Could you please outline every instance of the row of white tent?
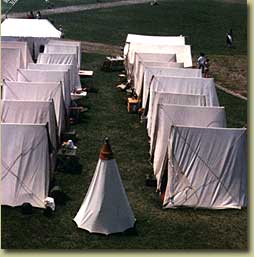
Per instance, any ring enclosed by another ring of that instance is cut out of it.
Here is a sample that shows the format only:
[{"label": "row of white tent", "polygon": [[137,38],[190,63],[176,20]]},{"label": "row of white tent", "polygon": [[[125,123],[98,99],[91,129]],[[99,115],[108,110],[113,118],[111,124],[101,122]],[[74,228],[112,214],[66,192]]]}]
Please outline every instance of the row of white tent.
[{"label": "row of white tent", "polygon": [[147,134],[150,140],[150,154],[154,172],[157,182],[157,190],[162,194],[163,208],[173,208],[181,206],[218,209],[227,208],[241,208],[247,206],[247,161],[246,128],[226,128],[226,116],[224,107],[220,107],[213,78],[203,78],[200,69],[192,68],[191,47],[185,44],[184,36],[172,37],[148,36],[129,34],[126,40],[126,44],[124,49],[127,75],[130,82],[142,104],[143,112],[143,117],[146,121]]},{"label": "row of white tent", "polygon": [[33,207],[45,208],[44,200],[48,196],[49,190],[49,184],[55,170],[56,162],[56,154],[59,148],[61,141],[61,135],[66,129],[68,125],[69,109],[71,102],[71,93],[81,86],[78,72],[80,67],[81,57],[81,44],[77,41],[68,41],[59,39],[43,38],[44,45],[44,51],[38,55],[36,64],[32,61],[31,50],[25,37],[14,38],[9,37],[10,41],[2,41],[1,48],[2,86],[1,113],[1,135],[2,149],[1,153],[2,157],[1,163],[2,169],[1,186],[2,194],[1,205],[18,206],[26,202],[30,203]]}]

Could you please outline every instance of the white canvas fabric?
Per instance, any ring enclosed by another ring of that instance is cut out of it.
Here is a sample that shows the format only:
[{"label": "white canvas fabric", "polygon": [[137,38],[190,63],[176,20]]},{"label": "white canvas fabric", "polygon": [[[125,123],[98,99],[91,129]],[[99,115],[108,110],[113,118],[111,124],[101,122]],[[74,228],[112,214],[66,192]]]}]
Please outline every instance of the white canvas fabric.
[{"label": "white canvas fabric", "polygon": [[202,128],[194,127],[176,126],[171,129],[170,142],[168,152],[168,181],[163,204],[164,208],[170,208],[180,206],[220,209],[225,208],[241,208],[247,206],[247,142],[246,129],[212,128]]},{"label": "white canvas fabric", "polygon": [[130,44],[136,43],[147,44],[167,45],[185,45],[185,37],[183,36],[156,36],[144,35],[132,34],[128,34],[126,39],[126,43],[124,49],[124,54],[127,55],[129,48]]},{"label": "white canvas fabric", "polygon": [[63,92],[64,99],[67,111],[69,107],[71,102],[71,95],[70,80],[70,75],[69,70],[63,70],[59,71],[47,70],[48,71],[42,70],[36,70],[30,69],[32,70],[26,69],[18,69],[17,81],[20,82],[56,82],[61,83]]},{"label": "white canvas fabric", "polygon": [[61,36],[61,31],[57,30],[48,20],[44,19],[32,19],[10,18],[6,18],[1,24],[1,36],[22,37],[28,37],[49,38],[60,38]]},{"label": "white canvas fabric", "polygon": [[161,188],[161,184],[166,161],[167,161],[167,150],[169,143],[168,139],[171,132],[171,127],[177,125],[191,126],[212,127],[226,127],[226,119],[224,107],[206,107],[194,106],[172,105],[159,105],[157,112],[157,116],[155,132],[153,135],[154,144],[153,155],[152,157],[153,161],[154,176],[155,174],[157,181],[157,189],[160,190]]},{"label": "white canvas fabric", "polygon": [[28,60],[28,62],[33,62],[33,60],[36,60],[40,51],[40,47],[43,46],[48,43],[49,38],[31,37],[23,37],[5,36],[1,36],[1,42],[11,42],[9,41],[15,42],[26,43],[28,47],[29,52],[31,56],[32,60]]},{"label": "white canvas fabric", "polygon": [[75,74],[75,78],[76,78],[75,82],[75,86],[76,88],[80,88],[81,86],[80,78],[78,74],[77,61],[76,55],[74,54],[49,54],[43,53],[38,55],[37,63],[42,64],[63,64],[72,65],[72,69],[73,69],[71,73]]},{"label": "white canvas fabric", "polygon": [[[202,74],[201,69],[197,69],[189,68],[188,69],[182,68],[169,67],[157,66],[152,66],[152,64],[146,63],[144,63],[144,64],[140,66],[140,70],[139,75],[136,79],[136,91],[138,95],[138,96],[142,97],[141,94],[143,86],[144,85],[149,86],[149,84],[152,78],[152,76],[165,76],[169,77],[171,76],[182,77],[186,77],[201,78]],[[145,97],[147,94],[147,87],[145,88],[143,92],[145,93]]]},{"label": "white canvas fabric", "polygon": [[[132,77],[136,77],[139,72],[140,61],[141,62],[174,62],[175,64],[176,60],[176,56],[175,54],[171,54],[149,53],[135,52],[134,61],[133,65],[129,66],[130,68]],[[127,70],[129,70],[128,68]]]},{"label": "white canvas fabric", "polygon": [[170,45],[156,45],[148,44],[150,45],[145,44],[133,43],[134,44],[130,44],[128,53],[126,57],[126,59],[127,63],[134,64],[135,56],[135,52],[152,53],[177,54],[176,55],[176,61],[180,63],[182,62],[184,63],[184,67],[193,67],[192,62],[191,49],[190,45],[174,45],[176,46]]},{"label": "white canvas fabric", "polygon": [[53,172],[55,168],[56,162],[56,155],[58,148],[59,143],[57,133],[57,125],[55,113],[54,105],[53,101],[32,101],[14,100],[16,101],[10,100],[3,100],[1,102],[1,123],[17,123],[24,124],[22,123],[38,124],[47,123],[49,132],[51,147],[51,171]]},{"label": "white canvas fabric", "polygon": [[148,35],[132,34],[128,34],[126,40],[126,42],[131,43],[140,43],[149,44],[153,43],[156,44],[160,44],[165,45],[163,44],[174,45],[185,45],[185,37],[181,35],[177,36],[160,36]]},{"label": "white canvas fabric", "polygon": [[21,51],[20,49],[8,48],[1,48],[1,78],[2,80],[11,81],[16,81],[17,79],[17,71],[21,66],[22,64]]},{"label": "white canvas fabric", "polygon": [[58,136],[60,137],[61,133],[65,128],[65,123],[66,111],[63,96],[62,90],[62,86],[58,83],[34,82],[7,82],[3,84],[3,100],[13,100],[36,101],[51,101],[53,98],[54,108],[55,110],[58,129]]},{"label": "white canvas fabric", "polygon": [[144,66],[153,67],[171,68],[184,68],[184,64],[183,63],[171,62],[164,62],[150,61],[146,61],[144,62],[139,62],[139,66],[138,64],[137,68],[133,74],[130,78],[134,81],[134,87],[136,87],[135,84],[135,80],[136,80],[140,81],[143,74],[143,72]]},{"label": "white canvas fabric", "polygon": [[116,162],[114,159],[110,160],[103,160],[99,159],[94,175],[85,198],[79,210],[74,219],[78,227],[87,230],[92,233],[100,233],[108,235],[113,233],[122,232],[129,228],[133,227],[135,222],[135,218],[131,208],[124,188],[122,182]]},{"label": "white canvas fabric", "polygon": [[46,44],[44,49],[44,53],[52,53],[71,54],[75,54],[75,55],[77,59],[77,64],[79,69],[80,67],[80,59],[79,50],[78,46],[69,45],[55,44],[47,43],[49,44]]},{"label": "white canvas fabric", "polygon": [[28,63],[32,63],[33,62],[31,54],[29,50],[27,42],[13,41],[1,41],[1,48],[9,48],[20,49],[21,51],[21,64],[19,68],[27,68]]},{"label": "white canvas fabric", "polygon": [[50,172],[50,170],[48,136],[47,128],[45,124],[11,124],[5,123],[1,125],[1,205],[18,206],[26,202],[30,203],[33,207],[44,208],[43,200],[48,196]]},{"label": "white canvas fabric", "polygon": [[7,18],[2,22],[1,27],[1,34],[2,40],[6,40],[9,41],[14,39],[16,41],[23,41],[27,42],[31,54],[34,59],[37,59],[39,52],[40,46],[47,43],[49,39],[54,38],[61,38],[61,31],[57,30],[48,20],[44,19],[31,19],[11,18]]},{"label": "white canvas fabric", "polygon": [[153,76],[151,80],[149,85],[144,85],[142,103],[142,107],[145,108],[147,104],[151,105],[150,101],[152,102],[154,91],[166,92],[171,93],[177,93],[201,95],[205,95],[206,99],[206,106],[219,106],[219,103],[215,86],[214,78],[195,78],[175,77]]},{"label": "white canvas fabric", "polygon": [[148,119],[147,120],[147,133],[151,140],[151,148],[152,146],[153,136],[155,129],[155,122],[157,119],[157,112],[159,104],[170,104],[183,105],[188,106],[186,105],[197,106],[206,106],[205,97],[204,95],[200,95],[182,94],[176,94],[160,92],[155,91],[153,100],[151,103],[149,110],[149,115],[146,115],[150,118]]},{"label": "white canvas fabric", "polygon": [[78,62],[80,68],[81,65],[81,60],[82,62],[81,56],[82,58],[82,52],[81,41],[68,40],[58,39],[50,39],[48,42],[48,44],[53,45],[57,45],[70,46],[74,46],[78,47]]},{"label": "white canvas fabric", "polygon": [[73,91],[75,87],[75,83],[76,79],[75,78],[75,74],[73,72],[72,65],[62,64],[43,64],[33,63],[29,63],[28,65],[28,69],[41,70],[48,71],[46,70],[60,71],[64,71],[69,70],[70,79],[69,77],[70,84],[70,88],[72,92]]}]

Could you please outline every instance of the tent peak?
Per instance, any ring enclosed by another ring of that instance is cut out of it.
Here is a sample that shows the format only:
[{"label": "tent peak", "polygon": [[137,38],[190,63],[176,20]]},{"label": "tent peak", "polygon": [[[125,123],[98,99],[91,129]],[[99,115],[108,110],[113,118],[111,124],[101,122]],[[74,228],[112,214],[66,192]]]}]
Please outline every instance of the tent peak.
[{"label": "tent peak", "polygon": [[102,160],[108,160],[113,159],[113,154],[110,143],[109,144],[109,139],[110,138],[106,137],[104,138],[104,142],[101,149],[99,157]]}]

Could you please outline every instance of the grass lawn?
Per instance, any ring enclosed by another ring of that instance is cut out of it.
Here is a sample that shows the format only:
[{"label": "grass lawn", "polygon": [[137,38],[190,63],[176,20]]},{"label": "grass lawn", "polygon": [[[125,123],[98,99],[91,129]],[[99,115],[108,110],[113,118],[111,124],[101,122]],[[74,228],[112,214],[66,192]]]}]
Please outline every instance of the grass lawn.
[{"label": "grass lawn", "polygon": [[[79,133],[78,153],[82,167],[81,173],[73,174],[57,171],[56,176],[57,185],[60,185],[69,198],[65,205],[57,206],[54,217],[48,218],[42,215],[42,210],[34,210],[33,216],[25,216],[20,213],[20,208],[2,207],[2,248],[9,249],[235,249],[246,250],[248,246],[248,210],[210,210],[188,209],[162,210],[160,200],[153,187],[145,187],[145,174],[152,174],[152,168],[148,161],[149,157],[148,152],[149,147],[144,125],[139,122],[137,114],[127,114],[127,95],[114,87],[118,82],[117,73],[102,72],[100,68],[105,58],[105,55],[84,53],[83,58],[83,68],[96,71],[93,83],[98,93],[89,93],[84,103],[90,110],[82,114],[80,123],[72,126]],[[152,8],[148,5],[123,7],[79,13],[49,16],[57,23],[64,26],[66,38],[119,45],[123,45],[127,33],[152,34],[181,34],[188,35],[195,54],[201,50],[215,58],[225,55],[240,55],[245,56],[247,52],[246,25],[246,5],[236,4],[226,4],[219,1],[163,1],[159,6]],[[137,235],[118,234],[107,236],[91,234],[83,230],[77,229],[76,225],[72,220],[76,214],[86,194],[97,163],[100,150],[104,136],[109,136],[112,147],[129,200],[137,221]],[[225,105],[228,127],[243,127],[247,122],[247,102],[224,93],[218,90],[218,95],[221,107]],[[235,35],[235,48],[227,50],[224,45],[224,37],[227,30],[232,27]]]},{"label": "grass lawn", "polygon": [[[50,249],[54,248],[69,249],[183,249],[247,249],[247,210],[198,210],[190,209],[162,210],[159,198],[154,188],[145,186],[145,175],[153,172],[148,160],[148,145],[144,125],[139,123],[137,114],[127,114],[126,94],[114,88],[118,81],[117,73],[107,73],[99,70],[105,56],[93,54],[87,54],[83,57],[86,61],[86,68],[95,70],[94,86],[98,89],[98,93],[90,93],[84,104],[89,107],[89,111],[82,114],[81,122],[73,126],[79,133],[78,151],[83,171],[79,174],[73,174],[57,172],[56,177],[57,182],[67,194],[69,199],[65,205],[57,207],[55,214],[52,218],[43,217],[41,210],[34,210],[33,216],[25,216],[20,213],[20,208],[2,207],[2,248],[28,249]],[[106,135],[110,137],[113,149],[127,194],[137,220],[137,235],[112,235],[107,237],[100,235],[91,235],[86,231],[78,229],[72,220],[76,214],[86,193],[95,169],[103,139]],[[246,102],[227,95],[219,90],[218,94],[220,103],[226,107],[228,126],[241,127],[246,123]]]},{"label": "grass lawn", "polygon": [[[66,37],[78,40],[82,40],[119,45],[124,45],[127,33],[147,34],[154,35],[183,35],[187,36],[187,43],[191,44],[194,57],[201,51],[207,54],[234,55],[247,54],[247,4],[228,4],[221,1],[184,0],[178,1],[172,1],[161,1],[159,6],[152,7],[148,4],[137,5],[104,9],[75,13],[52,15],[48,16],[57,24],[61,24],[65,30]],[[234,39],[234,49],[228,49],[225,46],[225,35],[231,27],[233,29]]]}]

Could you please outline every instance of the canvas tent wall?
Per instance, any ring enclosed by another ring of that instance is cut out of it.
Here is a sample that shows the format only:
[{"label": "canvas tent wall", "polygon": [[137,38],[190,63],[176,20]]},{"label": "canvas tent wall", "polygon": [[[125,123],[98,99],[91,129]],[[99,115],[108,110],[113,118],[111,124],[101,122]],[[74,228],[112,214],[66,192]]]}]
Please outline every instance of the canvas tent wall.
[{"label": "canvas tent wall", "polygon": [[75,86],[76,88],[80,88],[81,86],[80,78],[78,74],[77,61],[75,54],[51,54],[41,53],[43,54],[39,54],[37,61],[38,64],[63,64],[72,65],[72,74],[75,74],[75,78],[76,78],[75,82]]},{"label": "canvas tent wall", "polygon": [[219,106],[219,103],[215,86],[214,79],[212,78],[193,78],[175,77],[153,76],[153,78],[148,86],[144,84],[143,91],[142,107],[147,109],[146,105],[149,104],[148,111],[149,116],[149,109],[152,102],[154,91],[158,91],[172,93],[194,94],[205,95],[206,99],[206,106]]},{"label": "canvas tent wall", "polygon": [[165,167],[167,160],[167,148],[170,143],[168,139],[171,132],[171,127],[177,125],[193,126],[212,127],[226,127],[226,119],[224,107],[205,107],[193,106],[171,105],[160,105],[158,108],[157,118],[155,124],[156,127],[153,134],[154,149],[152,154],[154,174],[157,180],[157,189],[161,191],[161,185]]},{"label": "canvas tent wall", "polygon": [[56,45],[71,46],[76,46],[78,49],[78,61],[77,59],[80,68],[81,64],[82,58],[82,54],[81,41],[67,40],[54,39],[50,39],[48,42],[48,44],[52,45]]},{"label": "canvas tent wall", "polygon": [[126,43],[124,49],[124,55],[127,55],[129,48],[130,45],[133,44],[137,43],[144,44],[148,44],[167,45],[185,45],[185,37],[180,35],[181,36],[156,36],[146,35],[132,34],[128,34],[126,39]]},{"label": "canvas tent wall", "polygon": [[66,111],[65,106],[63,98],[62,87],[60,83],[32,82],[5,82],[3,85],[3,100],[13,100],[36,101],[51,101],[53,98],[54,108],[55,110],[58,129],[58,136],[60,137],[65,128],[66,124],[65,125]]},{"label": "canvas tent wall", "polygon": [[17,70],[21,67],[22,59],[21,55],[21,51],[20,49],[8,48],[1,48],[1,78],[2,80],[11,81],[16,81],[17,79]]},{"label": "canvas tent wall", "polygon": [[59,143],[57,133],[57,125],[54,106],[53,101],[32,101],[14,100],[16,101],[10,100],[3,100],[1,102],[1,123],[16,123],[25,124],[23,123],[38,124],[47,123],[49,132],[51,151],[51,171],[53,172],[55,168],[56,162],[56,155],[58,148]]},{"label": "canvas tent wall", "polygon": [[170,138],[170,143],[168,151],[168,181],[163,204],[164,208],[170,208],[180,206],[220,209],[225,208],[241,208],[247,206],[247,142],[246,129],[212,128],[186,127],[184,126],[174,126],[171,131]]},{"label": "canvas tent wall", "polygon": [[[29,50],[27,42],[9,41],[1,41],[1,48],[9,48],[20,49],[21,51],[21,63],[20,68],[27,68],[28,63],[32,63],[33,62],[31,54]],[[10,58],[9,60],[11,60]]]},{"label": "canvas tent wall", "polygon": [[160,92],[155,91],[153,100],[151,103],[149,119],[147,119],[147,133],[148,135],[151,139],[151,148],[153,143],[153,135],[155,128],[155,122],[157,118],[157,114],[158,108],[160,104],[172,104],[181,105],[202,106],[206,106],[205,96],[203,95],[182,94],[176,94]]},{"label": "canvas tent wall", "polygon": [[18,41],[26,41],[29,47],[31,55],[36,59],[39,53],[40,46],[46,44],[50,38],[61,38],[61,31],[57,30],[48,20],[44,19],[31,19],[11,18],[7,18],[2,22],[1,27],[1,34],[2,40],[12,40],[14,39]]},{"label": "canvas tent wall", "polygon": [[184,63],[184,67],[192,67],[192,60],[191,49],[190,45],[178,45],[174,46],[170,45],[153,45],[149,44],[149,45],[142,44],[138,44],[134,43],[136,44],[131,44],[129,48],[128,54],[126,57],[126,62],[133,66],[135,58],[135,53],[137,52],[150,53],[157,53],[172,54],[176,54],[176,61],[180,63],[182,62]]},{"label": "canvas tent wall", "polygon": [[72,45],[67,45],[59,44],[53,43],[55,44],[49,43],[45,44],[44,53],[53,53],[70,54],[75,54],[75,55],[77,59],[77,64],[79,70],[80,67],[80,58],[81,58],[79,54],[79,50],[78,46]]},{"label": "canvas tent wall", "polygon": [[73,72],[72,65],[62,64],[43,64],[33,63],[29,63],[28,65],[28,69],[48,71],[64,71],[69,70],[68,74],[70,75],[69,82],[70,80],[70,88],[71,92],[73,91],[75,87],[75,83],[76,79],[75,80],[75,75]]},{"label": "canvas tent wall", "polygon": [[202,74],[201,69],[196,69],[190,68],[186,69],[182,68],[175,68],[159,66],[158,67],[150,66],[149,64],[145,63],[141,65],[140,64],[140,69],[139,76],[136,77],[135,84],[136,92],[138,96],[142,97],[141,94],[143,86],[144,85],[149,85],[150,82],[152,78],[152,76],[166,76],[171,77],[169,76],[178,77],[186,77],[201,78]]},{"label": "canvas tent wall", "polygon": [[1,181],[1,205],[18,206],[26,202],[30,203],[33,207],[44,208],[44,199],[48,196],[50,172],[48,133],[47,128],[45,124],[15,124],[5,123],[1,125],[1,174],[2,172]]},{"label": "canvas tent wall", "polygon": [[[129,64],[128,63],[127,70],[128,78],[132,80],[133,80],[134,76],[136,76],[139,72],[140,66],[143,64],[145,64],[156,67],[163,67],[180,68],[184,68],[184,64],[182,61],[181,63],[177,62],[171,62],[160,60],[146,60],[141,62],[135,63],[137,67],[133,67],[133,65]],[[128,74],[128,70],[131,70],[131,74]],[[165,54],[160,54],[163,55]]]},{"label": "canvas tent wall", "polygon": [[68,70],[58,71],[49,70],[51,71],[40,70],[18,69],[17,81],[20,82],[57,82],[61,84],[66,108],[68,110],[69,107],[71,102],[71,97],[70,78],[70,74]]},{"label": "canvas tent wall", "polygon": [[153,53],[149,53],[135,52],[134,61],[133,65],[132,66],[131,74],[134,78],[136,76],[139,71],[140,62],[174,62],[175,64],[176,60],[176,55],[174,54],[167,54]]}]

